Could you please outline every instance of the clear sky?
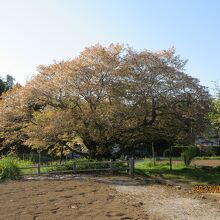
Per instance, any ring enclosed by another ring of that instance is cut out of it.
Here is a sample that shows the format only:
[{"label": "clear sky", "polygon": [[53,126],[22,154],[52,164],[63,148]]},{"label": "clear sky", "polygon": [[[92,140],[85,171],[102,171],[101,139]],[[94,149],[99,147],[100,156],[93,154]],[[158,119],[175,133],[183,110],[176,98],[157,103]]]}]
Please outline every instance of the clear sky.
[{"label": "clear sky", "polygon": [[75,57],[84,47],[99,43],[107,45],[113,42],[128,44],[136,49],[162,50],[173,46],[177,48],[177,52],[183,58],[189,60],[186,69],[188,74],[200,79],[202,85],[210,87],[214,87],[213,81],[220,80],[220,70],[219,66],[220,60],[220,0],[0,0],[0,75],[10,74],[14,76],[18,82],[24,84],[27,79],[35,72],[38,65],[46,65],[51,63],[55,60],[65,60]]}]

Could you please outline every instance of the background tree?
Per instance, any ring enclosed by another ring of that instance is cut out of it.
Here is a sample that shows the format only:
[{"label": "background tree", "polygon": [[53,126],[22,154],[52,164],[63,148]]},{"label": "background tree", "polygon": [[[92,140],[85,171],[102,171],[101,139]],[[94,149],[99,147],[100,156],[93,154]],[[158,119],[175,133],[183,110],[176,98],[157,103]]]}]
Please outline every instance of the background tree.
[{"label": "background tree", "polygon": [[220,92],[219,92],[217,97],[213,101],[213,107],[211,111],[210,112],[209,116],[211,121],[211,125],[212,125],[210,130],[215,130],[216,132],[216,137],[219,138],[220,134]]},{"label": "background tree", "polygon": [[10,151],[11,149],[15,149],[16,151],[21,152],[24,148],[23,141],[27,138],[26,134],[22,131],[22,129],[26,121],[29,120],[29,116],[28,112],[23,104],[23,100],[22,100],[25,95],[24,90],[21,85],[17,84],[13,88],[6,92],[2,94],[0,101],[0,140],[1,138],[0,150],[2,153],[6,153]]},{"label": "background tree", "polygon": [[6,75],[6,79],[4,79],[0,78],[0,95],[2,95],[2,93],[7,91],[12,88],[14,84],[14,80],[16,80],[10,75]]}]

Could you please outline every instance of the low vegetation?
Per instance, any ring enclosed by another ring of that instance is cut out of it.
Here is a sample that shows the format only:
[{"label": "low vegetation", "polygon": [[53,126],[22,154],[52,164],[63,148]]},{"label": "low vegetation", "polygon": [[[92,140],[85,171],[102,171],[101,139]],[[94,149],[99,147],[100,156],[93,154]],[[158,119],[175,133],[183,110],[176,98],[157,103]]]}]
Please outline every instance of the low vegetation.
[{"label": "low vegetation", "polygon": [[174,164],[172,170],[170,170],[169,163],[159,163],[155,165],[157,166],[153,166],[153,163],[148,160],[143,161],[145,162],[137,163],[136,166],[136,173],[150,177],[158,177],[163,179],[179,181],[191,184],[219,184],[220,182],[220,167],[206,167],[186,166],[184,163]]},{"label": "low vegetation", "polygon": [[8,156],[0,159],[0,180],[3,181],[9,179],[15,180],[20,178],[21,177],[21,173],[18,165],[20,161],[16,158],[12,156]]},{"label": "low vegetation", "polygon": [[206,156],[201,156],[203,157],[195,157],[196,160],[220,160],[220,156],[214,156],[210,157]]},{"label": "low vegetation", "polygon": [[[0,158],[0,179],[3,181],[9,179],[13,180],[20,179],[22,175],[30,175],[35,174],[37,173],[37,169],[35,161],[27,160],[22,160],[15,156],[8,156]],[[42,164],[41,169],[41,173],[44,174],[54,173],[62,171],[72,171],[73,169],[73,164],[76,163],[76,169],[79,170],[100,169],[106,168],[110,168],[109,164],[105,163],[100,163],[101,161],[100,160],[84,158],[77,158],[65,161],[61,166],[58,161],[48,162],[49,167],[45,167],[43,166],[47,164]],[[116,164],[115,165],[114,163],[113,168],[126,168],[124,167],[128,165],[126,164],[121,162]],[[88,162],[93,162],[91,163]]]},{"label": "low vegetation", "polygon": [[[192,184],[219,184],[220,180],[220,167],[205,167],[187,166],[183,163],[174,163],[171,171],[170,169],[168,161],[158,161],[154,167],[153,163],[148,159],[146,159],[142,162],[137,162],[135,169],[136,174],[141,175],[147,176],[153,178],[160,178],[170,180],[179,181]],[[37,168],[21,169],[26,167],[35,165],[33,161],[29,160],[22,160],[15,156],[9,155],[0,159],[0,180],[3,181],[11,179],[11,180],[15,180],[20,179],[22,175],[29,174],[36,174]],[[109,164],[103,164],[98,161],[94,159],[80,158],[74,158],[76,159],[69,160],[63,163],[63,166],[53,167],[41,167],[41,173],[47,173],[72,170],[74,162],[78,163],[77,164],[77,169],[84,170],[88,169],[92,169],[109,168]],[[124,168],[128,165],[124,163],[113,164],[116,167]],[[48,165],[55,165],[59,163],[59,161],[55,161],[53,162],[49,162]],[[87,162],[98,162],[96,163],[88,164]],[[202,159],[201,157],[197,159]]]},{"label": "low vegetation", "polygon": [[181,155],[183,159],[185,165],[188,166],[190,165],[194,157],[195,158],[197,155],[197,149],[195,147],[191,146],[189,146]]}]

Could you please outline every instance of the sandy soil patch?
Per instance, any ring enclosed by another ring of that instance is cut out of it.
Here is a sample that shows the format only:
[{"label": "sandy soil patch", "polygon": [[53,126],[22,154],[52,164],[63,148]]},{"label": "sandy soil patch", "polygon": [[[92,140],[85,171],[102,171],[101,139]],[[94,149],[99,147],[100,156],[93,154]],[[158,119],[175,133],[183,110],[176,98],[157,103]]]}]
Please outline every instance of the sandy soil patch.
[{"label": "sandy soil patch", "polygon": [[148,219],[147,215],[139,208],[125,202],[114,189],[110,188],[107,184],[99,183],[92,180],[73,180],[39,180],[17,181],[7,182],[9,183],[0,184],[0,219],[5,220],[41,220],[72,219],[76,220],[80,219],[87,220],[93,219],[102,220],[109,220],[144,219]]}]

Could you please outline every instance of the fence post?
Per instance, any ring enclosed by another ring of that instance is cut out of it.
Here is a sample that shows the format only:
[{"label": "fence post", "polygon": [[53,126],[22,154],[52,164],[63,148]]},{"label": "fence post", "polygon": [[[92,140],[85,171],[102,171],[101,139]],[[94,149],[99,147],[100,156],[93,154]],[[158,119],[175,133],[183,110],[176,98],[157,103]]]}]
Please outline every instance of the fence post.
[{"label": "fence post", "polygon": [[172,170],[172,146],[169,147],[169,151],[170,155],[169,153],[169,159],[170,171]]},{"label": "fence post", "polygon": [[37,166],[37,174],[40,175],[40,163],[38,163]]},{"label": "fence post", "polygon": [[40,165],[41,161],[41,151],[39,149],[38,154],[38,162]]},{"label": "fence post", "polygon": [[153,166],[157,165],[156,164],[155,159],[155,152],[154,148],[155,150],[154,146],[154,142],[152,140],[152,154],[153,162]]},{"label": "fence post", "polygon": [[110,163],[110,169],[112,175],[113,173],[113,160],[111,158]]},{"label": "fence post", "polygon": [[76,171],[76,162],[73,162],[73,173],[77,172]]},{"label": "fence post", "polygon": [[134,158],[129,158],[129,175],[132,176],[134,175]]}]

